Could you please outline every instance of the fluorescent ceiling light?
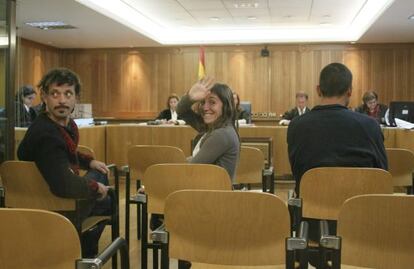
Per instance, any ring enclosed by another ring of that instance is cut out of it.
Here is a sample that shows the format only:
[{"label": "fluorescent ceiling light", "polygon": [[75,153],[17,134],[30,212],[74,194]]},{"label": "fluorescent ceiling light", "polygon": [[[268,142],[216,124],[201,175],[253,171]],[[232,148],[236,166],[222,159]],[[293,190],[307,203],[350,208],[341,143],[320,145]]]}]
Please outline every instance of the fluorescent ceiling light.
[{"label": "fluorescent ceiling light", "polygon": [[9,42],[8,41],[8,37],[4,36],[0,36],[0,46],[8,46]]},{"label": "fluorescent ceiling light", "polygon": [[414,20],[414,14],[410,16],[407,18],[410,20]]},{"label": "fluorescent ceiling light", "polygon": [[48,30],[65,29],[74,29],[75,27],[64,22],[60,21],[41,21],[39,22],[25,22],[25,24],[30,26],[44,30]]},{"label": "fluorescent ceiling light", "polygon": [[67,25],[67,24],[61,21],[45,21],[41,22],[26,22],[25,24],[30,26],[40,28],[56,26],[63,26]]},{"label": "fluorescent ceiling light", "polygon": [[[137,5],[133,6],[127,4],[125,0],[113,0],[109,1],[95,0],[75,0],[78,2],[119,22],[144,35],[164,45],[195,44],[232,44],[237,43],[241,44],[252,43],[271,43],[294,42],[344,42],[357,41],[362,35],[375,21],[395,0],[368,0],[362,1],[362,6],[358,6],[358,13],[353,16],[351,21],[341,25],[306,26],[284,27],[214,27],[207,28],[187,27],[176,27],[163,23],[162,18],[156,17],[152,17]],[[361,1],[356,1],[356,3],[361,3]]]}]

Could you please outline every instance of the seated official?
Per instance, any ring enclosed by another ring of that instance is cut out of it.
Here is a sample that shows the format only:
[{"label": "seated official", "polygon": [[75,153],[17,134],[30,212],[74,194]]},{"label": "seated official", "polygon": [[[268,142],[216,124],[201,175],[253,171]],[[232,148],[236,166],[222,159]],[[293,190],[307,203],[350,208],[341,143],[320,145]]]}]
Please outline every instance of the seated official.
[{"label": "seated official", "polygon": [[362,101],[363,99],[363,104],[355,109],[355,111],[361,113],[366,114],[371,117],[375,119],[378,123],[383,124],[385,124],[385,114],[388,109],[386,105],[378,103],[378,96],[376,92],[374,91],[367,91],[363,96]]},{"label": "seated official", "polygon": [[244,110],[243,109],[240,105],[240,100],[239,95],[235,92],[233,92],[233,96],[236,109],[237,117],[238,124],[247,124],[251,123],[251,117],[250,113]]},{"label": "seated official", "polygon": [[179,101],[179,97],[177,95],[173,94],[168,97],[167,102],[167,109],[164,110],[160,112],[160,113],[156,119],[159,120],[163,121],[163,123],[167,124],[184,125],[185,121],[181,119],[178,115],[176,111],[177,105]]},{"label": "seated official", "polygon": [[282,117],[282,120],[278,123],[281,125],[287,125],[289,124],[291,120],[304,114],[310,111],[311,110],[307,107],[308,95],[308,94],[302,91],[296,93],[296,107],[290,110],[285,112]]},{"label": "seated official", "polygon": [[37,94],[31,85],[26,85],[21,87],[16,97],[15,120],[15,127],[28,127],[33,122],[37,115],[36,111],[33,108],[33,102]]}]

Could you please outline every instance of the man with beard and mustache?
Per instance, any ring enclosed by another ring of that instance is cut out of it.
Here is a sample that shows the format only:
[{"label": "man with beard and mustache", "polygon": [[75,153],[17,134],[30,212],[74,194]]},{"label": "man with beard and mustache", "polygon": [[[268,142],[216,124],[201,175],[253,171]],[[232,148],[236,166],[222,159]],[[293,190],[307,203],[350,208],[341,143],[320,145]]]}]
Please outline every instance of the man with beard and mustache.
[{"label": "man with beard and mustache", "polygon": [[[379,125],[376,120],[365,115],[347,109],[352,92],[352,73],[345,65],[338,63],[331,63],[322,69],[317,90],[320,100],[320,104],[307,113],[296,119],[289,124],[287,135],[288,151],[293,176],[296,182],[296,195],[300,197],[299,186],[302,175],[308,170],[318,167],[368,167],[379,168],[387,170],[387,158],[383,142],[384,138]],[[319,223],[311,219],[306,219],[309,224],[309,239],[319,241]],[[336,223],[329,220],[329,231],[336,234]],[[310,260],[311,264],[315,265],[316,261],[311,255]]]},{"label": "man with beard and mustache", "polygon": [[[18,149],[18,159],[26,161],[33,161],[48,184],[52,192],[59,197],[77,199],[85,199],[81,209],[82,218],[94,215],[108,215],[112,212],[110,199],[107,195],[108,187],[107,173],[109,172],[105,164],[77,151],[79,136],[77,125],[70,117],[80,93],[81,85],[77,74],[67,68],[57,68],[49,71],[41,80],[38,85],[43,103],[42,111],[29,128]],[[98,240],[105,226],[101,226],[82,235],[82,257],[94,257],[98,251]],[[79,176],[79,168],[89,170],[84,177]]]}]

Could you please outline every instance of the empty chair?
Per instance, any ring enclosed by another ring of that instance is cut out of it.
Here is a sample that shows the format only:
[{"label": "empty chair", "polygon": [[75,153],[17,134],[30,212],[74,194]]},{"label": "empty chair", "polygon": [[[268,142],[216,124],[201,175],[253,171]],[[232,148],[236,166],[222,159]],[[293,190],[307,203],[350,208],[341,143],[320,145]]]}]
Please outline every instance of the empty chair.
[{"label": "empty chair", "polygon": [[250,187],[250,184],[262,184],[262,190],[266,192],[266,183],[263,176],[264,162],[264,158],[263,154],[259,149],[251,147],[241,146],[239,162],[237,166],[235,180],[234,184],[246,184]]},{"label": "empty chair", "polygon": [[[356,195],[369,194],[391,194],[393,191],[391,174],[385,170],[374,168],[329,167],[321,167],[308,170],[302,177],[300,184],[300,199],[290,199],[288,204],[300,207],[300,209],[294,213],[295,226],[298,227],[299,223],[303,218],[317,220],[321,221],[318,226],[315,221],[310,221],[309,234],[309,239],[318,241],[310,244],[312,247],[316,247],[323,241],[322,238],[331,234],[335,234],[336,222],[343,203],[348,199]],[[320,253],[319,258],[325,254]],[[319,264],[323,260],[319,259]],[[319,251],[315,248],[314,251]],[[324,265],[320,264],[321,268]]]},{"label": "empty chair", "polygon": [[414,160],[414,155],[412,151],[406,149],[394,148],[386,148],[386,152],[388,160],[388,165],[389,171],[393,178],[393,187],[403,187],[407,188],[407,193],[412,193],[413,189],[413,182]]},{"label": "empty chair", "polygon": [[125,240],[118,238],[109,246],[95,259],[81,259],[81,248],[77,231],[71,222],[63,216],[53,212],[41,210],[25,209],[14,209],[4,208],[0,210],[0,251],[0,268],[15,269],[27,268],[34,269],[55,269],[94,268],[92,267],[84,267],[93,265],[97,268],[109,260],[111,256],[115,255],[120,248],[121,251],[121,269],[129,268],[129,263],[128,252]]},{"label": "empty chair", "polygon": [[338,218],[338,235],[341,239],[342,243],[341,252],[341,260],[343,265],[382,269],[401,269],[412,268],[413,265],[414,241],[414,219],[411,215],[414,210],[414,196],[400,195],[361,195],[349,199],[343,205]]},{"label": "empty chair", "polygon": [[[142,263],[141,268],[147,268],[147,248],[154,248],[154,260],[156,266],[157,256],[158,256],[157,249],[162,248],[164,249],[162,254],[166,254],[166,245],[158,243],[153,244],[149,244],[147,240],[147,234],[148,230],[147,221],[147,214],[164,214],[165,199],[174,191],[188,189],[211,190],[232,190],[231,180],[228,174],[224,168],[215,165],[207,164],[159,164],[148,167],[143,178],[143,182],[145,186],[145,190],[146,203],[143,203],[143,224],[141,244],[141,259]],[[167,262],[164,255],[163,261]]]},{"label": "empty chair", "polygon": [[[142,179],[146,169],[150,166],[155,164],[170,163],[186,163],[186,158],[183,151],[176,147],[156,145],[136,145],[131,147],[130,147],[127,154],[128,162],[126,177],[126,193],[125,214],[126,218],[125,223],[125,239],[129,242],[130,207],[130,204],[138,204],[137,209],[137,228],[138,240],[140,237],[140,232],[141,228],[140,221],[140,201],[136,195],[131,197],[130,196],[130,183],[131,179],[138,180],[138,182]],[[137,189],[141,184],[137,183]]]},{"label": "empty chair", "polygon": [[[82,200],[57,197],[51,192],[47,183],[40,173],[34,162],[18,161],[5,161],[0,167],[0,172],[5,192],[5,206],[17,208],[40,209],[54,211],[73,216],[73,220],[76,230],[81,234],[93,228],[99,223],[104,223],[111,226],[112,240],[115,240],[119,235],[118,209],[116,203],[115,195],[111,196],[112,200],[112,216],[92,216],[81,221],[81,213],[79,209],[79,204]],[[109,191],[108,194],[114,194],[113,191]],[[116,263],[115,258],[113,263]]]},{"label": "empty chair", "polygon": [[290,233],[289,213],[286,204],[276,196],[266,193],[227,191],[185,190],[175,192],[168,196],[165,206],[165,221],[166,229],[169,234],[169,257],[189,261],[196,265],[200,264],[242,266],[281,266],[273,268],[289,268],[293,268],[293,260],[288,257],[285,245]]}]

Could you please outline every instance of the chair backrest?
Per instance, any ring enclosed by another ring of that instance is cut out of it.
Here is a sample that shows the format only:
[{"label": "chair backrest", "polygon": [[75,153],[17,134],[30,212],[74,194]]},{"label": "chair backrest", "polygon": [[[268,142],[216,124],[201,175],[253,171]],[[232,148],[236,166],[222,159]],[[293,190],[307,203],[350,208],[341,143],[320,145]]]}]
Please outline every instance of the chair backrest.
[{"label": "chair backrest", "polygon": [[232,190],[231,180],[228,174],[224,168],[215,165],[207,164],[157,164],[149,167],[144,174],[143,183],[145,186],[145,191],[148,196],[148,213],[154,213],[163,214],[164,212],[165,201],[168,195],[175,191],[187,189],[214,190]]},{"label": "chair backrest", "polygon": [[142,179],[146,169],[150,166],[155,164],[170,163],[186,163],[186,158],[184,152],[179,148],[170,146],[154,145],[136,145],[129,148],[127,155],[129,167],[132,179]]},{"label": "chair backrest", "polygon": [[75,228],[70,221],[61,215],[48,211],[28,209],[11,209],[5,208],[0,210],[0,239],[0,268],[15,269],[27,268],[34,269],[46,269],[50,268],[69,269],[73,269],[75,265],[75,261],[81,258],[81,249],[78,234]]},{"label": "chair backrest", "polygon": [[286,204],[278,197],[270,194],[249,192],[230,191],[183,190],[175,192],[168,196],[165,208],[165,222],[166,228],[169,233],[169,257],[198,263],[217,264],[222,265],[253,266],[276,265],[285,264],[285,240],[289,235],[290,231],[289,214]]},{"label": "chair backrest", "polygon": [[350,199],[345,202],[339,215],[338,224],[338,230],[337,234],[342,237],[342,249],[341,259],[344,264],[371,268],[384,269],[388,268],[399,269],[412,268],[414,248],[414,218],[411,216],[414,211],[414,196],[402,195],[361,195]]},{"label": "chair backrest", "polygon": [[388,166],[389,170],[388,170],[391,174],[393,178],[393,186],[411,186],[413,182],[412,174],[414,170],[414,153],[411,151],[406,149],[392,148],[386,148],[386,150],[388,161]]},{"label": "chair backrest", "polygon": [[76,203],[74,199],[68,199],[57,197],[51,192],[47,183],[39,171],[34,162],[18,161],[6,161],[0,165],[0,173],[5,191],[5,205],[8,207],[13,207],[37,209],[41,209],[55,211],[73,211],[76,207]]},{"label": "chair backrest", "polygon": [[339,167],[322,167],[309,170],[303,175],[300,184],[300,196],[302,199],[302,216],[305,217],[318,219],[337,220],[340,209],[345,200],[357,195],[368,194],[390,194],[393,192],[392,181],[392,177],[390,173],[384,170],[375,168],[361,168]]},{"label": "chair backrest", "polygon": [[264,156],[266,169],[267,169],[273,166],[273,142],[272,137],[242,137],[240,138],[241,142],[241,145],[244,146],[257,148],[262,151],[262,152]]},{"label": "chair backrest", "polygon": [[252,183],[262,183],[262,172],[264,168],[264,156],[261,150],[257,148],[251,147],[241,146],[239,163],[238,163],[236,171],[235,183],[245,183],[243,184]]},{"label": "chair backrest", "polygon": [[94,159],[95,157],[95,153],[93,149],[87,146],[83,145],[78,145],[77,150],[78,152],[92,156]]}]

